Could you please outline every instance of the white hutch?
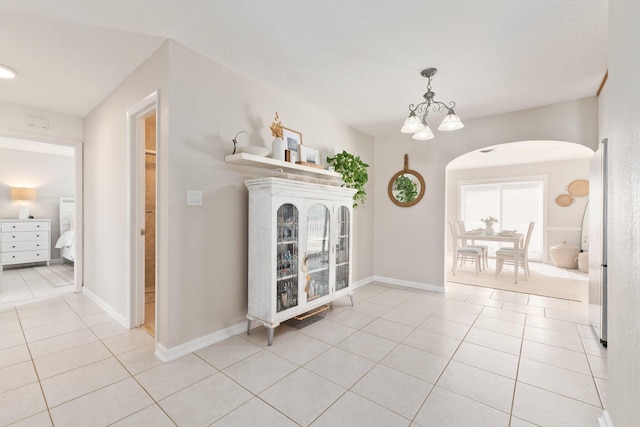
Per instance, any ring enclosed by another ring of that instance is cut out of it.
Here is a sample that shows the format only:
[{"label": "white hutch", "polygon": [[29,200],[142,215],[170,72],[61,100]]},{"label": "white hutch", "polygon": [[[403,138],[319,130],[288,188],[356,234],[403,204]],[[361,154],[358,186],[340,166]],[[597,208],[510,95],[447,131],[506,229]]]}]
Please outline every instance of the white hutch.
[{"label": "white hutch", "polygon": [[249,191],[248,248],[248,315],[247,333],[249,335],[252,321],[258,321],[268,328],[268,345],[272,344],[274,330],[280,323],[326,304],[340,297],[349,295],[353,304],[351,284],[352,207],[355,190],[322,183],[309,182],[301,177],[288,176],[293,179],[274,177],[250,179],[244,182]]}]

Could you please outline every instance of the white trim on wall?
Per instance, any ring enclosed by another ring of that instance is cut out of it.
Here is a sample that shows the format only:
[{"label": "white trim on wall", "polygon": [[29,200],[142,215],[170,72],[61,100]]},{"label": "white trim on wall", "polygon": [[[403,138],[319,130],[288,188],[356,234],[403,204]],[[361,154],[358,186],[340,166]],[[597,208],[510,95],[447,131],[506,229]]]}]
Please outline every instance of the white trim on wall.
[{"label": "white trim on wall", "polygon": [[374,276],[375,281],[389,284],[393,285],[409,287],[423,290],[428,291],[443,293],[445,292],[445,288],[441,286],[410,281],[380,276]]}]

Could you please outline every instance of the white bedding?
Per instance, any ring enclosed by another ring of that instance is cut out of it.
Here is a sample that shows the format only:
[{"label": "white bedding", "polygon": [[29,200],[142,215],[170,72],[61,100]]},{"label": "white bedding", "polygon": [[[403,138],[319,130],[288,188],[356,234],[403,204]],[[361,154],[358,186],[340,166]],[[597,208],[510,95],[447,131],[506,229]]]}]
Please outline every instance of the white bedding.
[{"label": "white bedding", "polygon": [[74,230],[68,230],[63,233],[57,241],[55,247],[58,248],[68,247],[72,247],[74,238],[75,236]]},{"label": "white bedding", "polygon": [[75,202],[74,198],[66,197],[62,197],[60,200],[59,209],[60,231],[61,235],[56,244],[55,247],[61,249],[61,257],[74,263],[75,259],[75,223],[74,219],[75,207]]}]

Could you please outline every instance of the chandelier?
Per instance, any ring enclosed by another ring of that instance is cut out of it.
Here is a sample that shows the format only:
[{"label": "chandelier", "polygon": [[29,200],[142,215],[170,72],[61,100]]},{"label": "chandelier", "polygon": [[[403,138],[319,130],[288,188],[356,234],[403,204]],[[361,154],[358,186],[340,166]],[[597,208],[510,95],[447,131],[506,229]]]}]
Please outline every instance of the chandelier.
[{"label": "chandelier", "polygon": [[423,96],[425,100],[417,105],[411,104],[409,106],[410,113],[401,130],[402,133],[413,133],[412,138],[418,140],[428,140],[434,138],[434,135],[427,123],[427,117],[430,109],[434,112],[448,112],[437,129],[441,131],[451,131],[461,129],[464,125],[458,116],[454,113],[455,101],[450,101],[448,105],[442,102],[434,100],[435,94],[432,90],[431,85],[431,79],[437,73],[437,68],[426,68],[420,74],[428,79],[427,91]]}]

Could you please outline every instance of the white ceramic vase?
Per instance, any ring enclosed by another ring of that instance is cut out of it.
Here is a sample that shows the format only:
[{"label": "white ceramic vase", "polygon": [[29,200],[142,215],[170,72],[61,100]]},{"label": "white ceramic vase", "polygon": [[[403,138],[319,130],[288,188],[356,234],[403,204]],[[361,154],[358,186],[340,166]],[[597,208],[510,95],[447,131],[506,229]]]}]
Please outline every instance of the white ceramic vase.
[{"label": "white ceramic vase", "polygon": [[285,161],[285,156],[286,144],[283,138],[276,137],[273,141],[272,144],[272,158],[278,160]]},{"label": "white ceramic vase", "polygon": [[487,235],[494,235],[495,233],[494,229],[493,228],[492,224],[487,224],[484,232],[486,236]]}]

